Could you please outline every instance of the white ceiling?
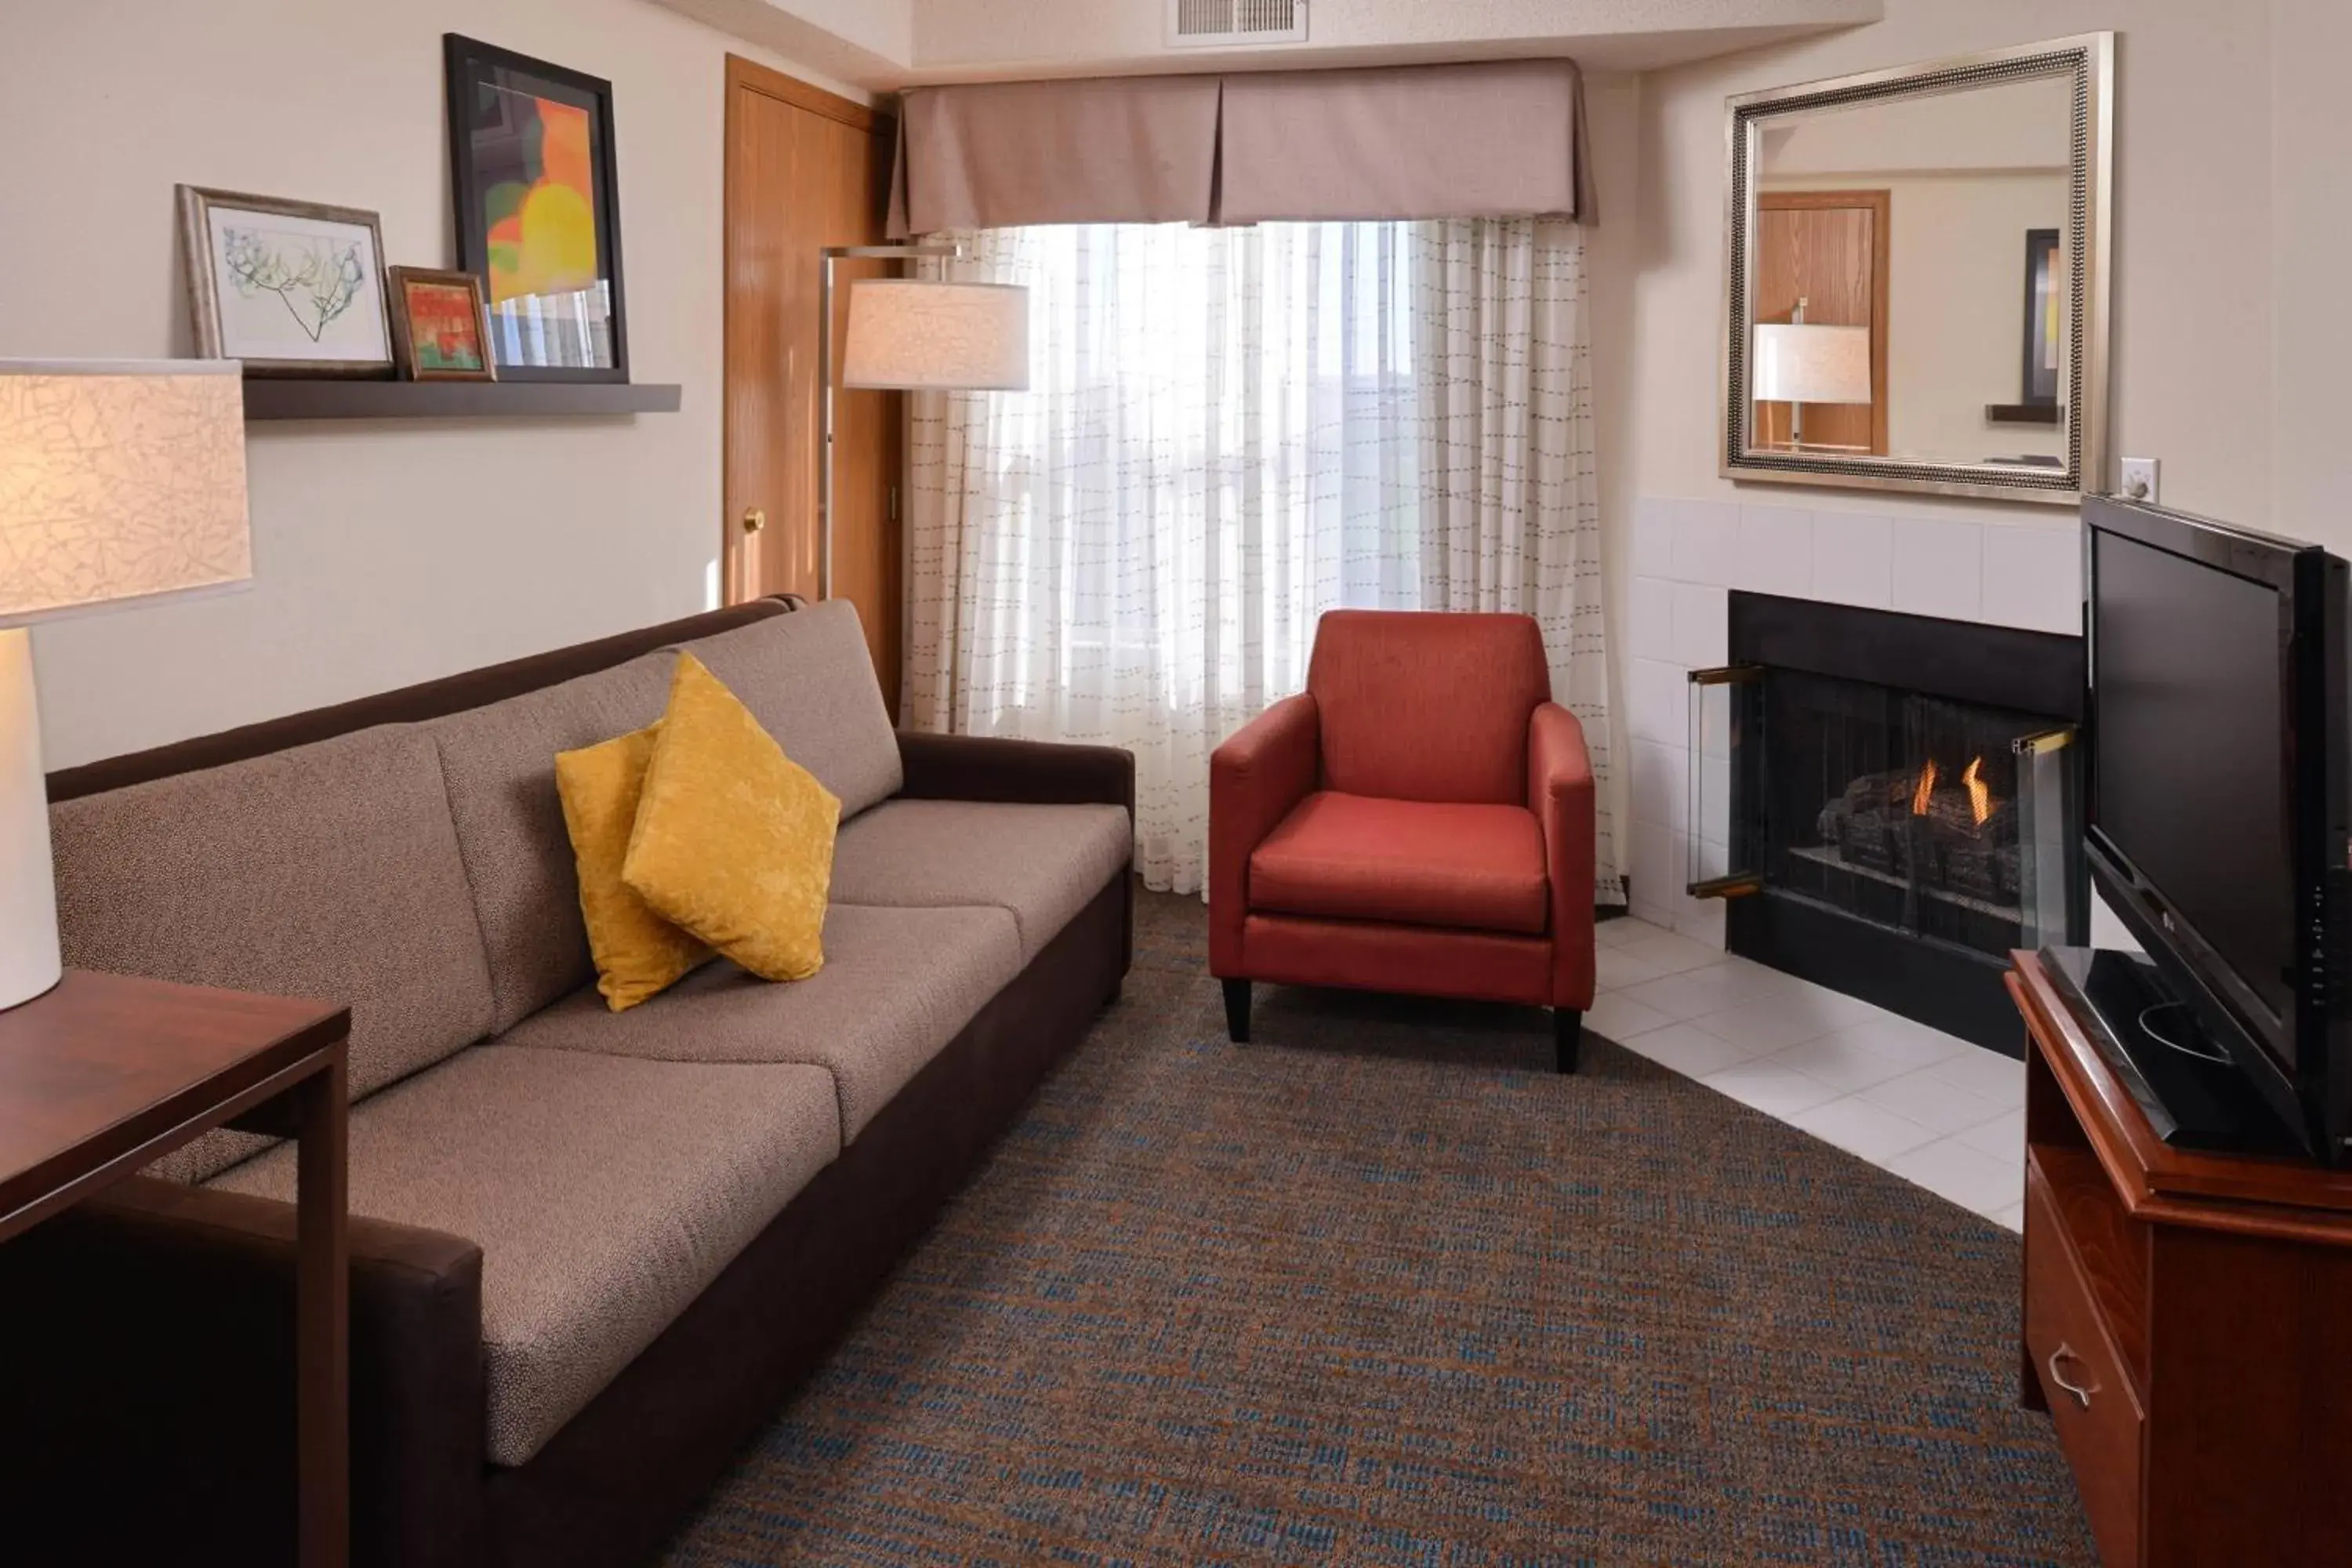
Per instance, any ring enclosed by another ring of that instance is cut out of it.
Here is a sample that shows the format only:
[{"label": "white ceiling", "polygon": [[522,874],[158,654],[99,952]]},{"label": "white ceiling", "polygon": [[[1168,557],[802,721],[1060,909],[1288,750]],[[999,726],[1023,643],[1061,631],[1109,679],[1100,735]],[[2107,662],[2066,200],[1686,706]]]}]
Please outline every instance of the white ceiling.
[{"label": "white ceiling", "polygon": [[1164,43],[1166,0],[656,0],[845,82],[877,91],[936,82],[1568,56],[1596,72],[1651,69],[1881,19],[1884,0],[1309,0],[1309,39],[1306,45],[1241,50],[1170,48]]}]

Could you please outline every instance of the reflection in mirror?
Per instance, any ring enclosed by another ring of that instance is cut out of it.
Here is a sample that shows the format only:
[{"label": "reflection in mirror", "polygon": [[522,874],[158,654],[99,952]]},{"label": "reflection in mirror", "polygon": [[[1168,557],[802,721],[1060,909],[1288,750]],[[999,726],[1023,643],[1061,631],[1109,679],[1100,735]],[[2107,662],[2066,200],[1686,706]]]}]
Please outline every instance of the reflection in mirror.
[{"label": "reflection in mirror", "polygon": [[1807,111],[1760,126],[1757,188],[1753,447],[1788,451],[1855,452],[1940,461],[2062,465],[2060,346],[2066,338],[2062,289],[2071,177],[2072,80],[2058,75],[1933,96]]},{"label": "reflection in mirror", "polygon": [[[1726,471],[1734,477],[1994,493],[2031,489],[2055,502],[2069,499],[2100,465],[2105,270],[2098,250],[2108,170],[2103,111],[2112,66],[2106,34],[1755,93],[1732,100],[1732,340],[1727,346]],[[2074,300],[2083,300],[2087,324],[2074,321]]]}]

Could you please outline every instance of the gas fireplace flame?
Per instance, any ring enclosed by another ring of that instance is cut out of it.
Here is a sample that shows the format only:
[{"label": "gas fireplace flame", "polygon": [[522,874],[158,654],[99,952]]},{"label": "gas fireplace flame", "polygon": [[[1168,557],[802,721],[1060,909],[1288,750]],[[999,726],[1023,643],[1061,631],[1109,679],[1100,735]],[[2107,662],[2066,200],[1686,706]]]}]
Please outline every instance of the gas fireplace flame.
[{"label": "gas fireplace flame", "polygon": [[1971,761],[1962,775],[1962,782],[1968,791],[1974,824],[1981,827],[1991,814],[1990,787],[1979,777],[1983,760],[1980,755]]},{"label": "gas fireplace flame", "polygon": [[[1992,815],[1993,805],[1991,786],[1980,776],[1984,760],[1980,754],[1971,760],[1961,774],[1960,781],[1966,791],[1974,825],[1981,828]],[[1911,797],[1911,814],[1916,816],[1928,816],[1933,807],[1933,800],[1941,776],[1938,764],[1930,758],[1922,768]]]}]

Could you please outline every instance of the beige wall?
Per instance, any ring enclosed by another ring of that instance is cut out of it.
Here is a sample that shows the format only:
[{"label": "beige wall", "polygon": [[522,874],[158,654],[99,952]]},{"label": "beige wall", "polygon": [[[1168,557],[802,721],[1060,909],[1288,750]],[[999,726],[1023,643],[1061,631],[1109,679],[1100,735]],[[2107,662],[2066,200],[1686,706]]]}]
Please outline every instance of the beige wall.
[{"label": "beige wall", "polygon": [[454,30],[614,79],[632,370],[638,380],[683,383],[683,412],[618,421],[254,426],[249,447],[257,581],[239,595],[58,622],[35,633],[49,766],[77,763],[410,682],[700,609],[719,536],[724,37],[642,0],[429,0],[367,6],[312,0],[9,0],[0,35],[0,356],[152,356],[191,353],[173,229],[175,181],[375,208],[390,261],[447,266],[454,258],[443,113],[441,34]]},{"label": "beige wall", "polygon": [[2352,147],[2341,84],[2328,79],[2351,40],[2343,0],[1887,0],[1885,20],[1832,37],[1656,74],[1643,79],[1634,374],[1622,393],[1634,421],[1633,489],[1641,496],[1734,500],[1907,515],[2029,516],[2032,509],[1732,485],[1716,476],[1717,373],[1722,292],[1723,99],[1736,92],[2079,31],[2115,28],[2119,35],[2112,452],[2160,458],[2167,502],[2352,549],[2352,510],[2335,500],[2352,478],[2342,426],[2340,274],[2342,159]]}]

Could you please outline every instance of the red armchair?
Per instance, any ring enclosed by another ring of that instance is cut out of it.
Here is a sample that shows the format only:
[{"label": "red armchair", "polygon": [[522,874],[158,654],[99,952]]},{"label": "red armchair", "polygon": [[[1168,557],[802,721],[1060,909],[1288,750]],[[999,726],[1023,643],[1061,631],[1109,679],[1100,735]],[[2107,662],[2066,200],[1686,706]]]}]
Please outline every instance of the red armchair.
[{"label": "red armchair", "polygon": [[1218,747],[1212,759],[1209,862],[1210,967],[1223,984],[1230,1036],[1248,1040],[1252,981],[1515,1002],[1553,1008],[1558,1070],[1574,1071],[1581,1016],[1594,994],[1595,787],[1579,721],[1550,699],[1548,662],[1537,623],[1521,616],[1334,610],[1320,620],[1305,693],[1280,700]]}]

